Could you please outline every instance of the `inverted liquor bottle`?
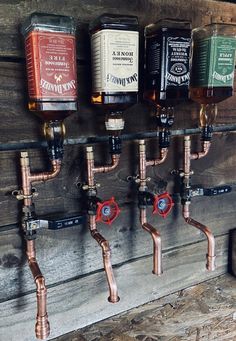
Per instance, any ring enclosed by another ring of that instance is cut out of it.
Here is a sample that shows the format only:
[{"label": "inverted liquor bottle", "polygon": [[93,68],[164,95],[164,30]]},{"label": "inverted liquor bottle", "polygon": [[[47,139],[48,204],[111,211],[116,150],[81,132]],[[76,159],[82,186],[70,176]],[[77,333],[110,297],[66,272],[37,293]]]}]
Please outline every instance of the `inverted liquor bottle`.
[{"label": "inverted liquor bottle", "polygon": [[26,63],[28,80],[28,93],[29,97],[28,106],[29,110],[34,112],[45,121],[58,120],[62,120],[72,112],[77,110],[77,82],[76,59],[75,32],[76,28],[73,18],[65,16],[39,13],[33,13],[23,25],[21,30],[25,38]]},{"label": "inverted liquor bottle", "polygon": [[145,84],[144,99],[145,99],[161,107],[172,107],[180,102],[181,100],[188,99],[189,95],[190,67],[191,32],[191,26],[189,22],[185,21],[180,21],[169,19],[163,19],[154,24],[151,24],[145,27]]},{"label": "inverted liquor bottle", "polygon": [[124,110],[128,107],[136,103],[138,98],[138,75],[139,33],[138,20],[135,16],[108,14],[103,14],[90,24],[91,42],[92,74],[92,95],[91,100],[93,104],[100,105],[106,110],[111,111],[117,111]]},{"label": "inverted liquor bottle", "polygon": [[233,95],[233,87],[235,60],[236,38],[236,24],[230,23],[227,24],[223,23],[213,23],[193,30],[193,55],[190,94],[192,99],[201,104],[211,104],[220,102]]}]

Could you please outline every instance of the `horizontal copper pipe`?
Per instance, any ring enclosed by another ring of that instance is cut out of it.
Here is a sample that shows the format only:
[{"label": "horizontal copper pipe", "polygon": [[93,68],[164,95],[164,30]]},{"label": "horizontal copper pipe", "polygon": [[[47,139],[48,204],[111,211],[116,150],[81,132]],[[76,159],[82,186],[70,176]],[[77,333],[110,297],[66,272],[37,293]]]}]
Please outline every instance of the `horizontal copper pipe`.
[{"label": "horizontal copper pipe", "polygon": [[92,236],[102,248],[102,252],[104,267],[107,279],[109,290],[109,296],[108,298],[109,302],[113,303],[117,303],[120,299],[118,295],[118,292],[116,283],[115,278],[113,272],[111,261],[111,252],[110,247],[108,242],[98,231],[96,227],[96,216],[94,215],[89,215],[89,228]]},{"label": "horizontal copper pipe", "polygon": [[26,255],[27,253],[28,263],[30,268],[36,284],[37,296],[37,313],[35,329],[36,337],[43,340],[49,336],[50,332],[50,327],[48,319],[46,304],[47,298],[47,291],[44,278],[41,272],[36,259],[35,244],[35,240],[27,240],[27,248]]},{"label": "horizontal copper pipe", "polygon": [[160,233],[150,224],[146,222],[146,209],[141,208],[143,209],[140,209],[140,219],[142,228],[151,234],[153,241],[153,274],[160,275],[162,274],[162,246]]},{"label": "horizontal copper pipe", "polygon": [[118,166],[120,158],[120,155],[118,154],[114,154],[116,155],[112,155],[112,161],[111,165],[106,165],[98,167],[93,167],[93,172],[96,173],[105,173],[109,172],[113,170]]}]

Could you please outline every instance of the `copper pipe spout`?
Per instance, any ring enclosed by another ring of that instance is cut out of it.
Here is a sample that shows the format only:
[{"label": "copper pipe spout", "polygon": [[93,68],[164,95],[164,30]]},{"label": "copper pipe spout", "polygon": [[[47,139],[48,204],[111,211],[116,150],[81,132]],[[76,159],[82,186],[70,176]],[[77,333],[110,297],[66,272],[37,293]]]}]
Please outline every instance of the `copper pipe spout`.
[{"label": "copper pipe spout", "polygon": [[119,299],[117,287],[111,263],[111,252],[110,247],[108,242],[98,231],[96,227],[96,216],[94,215],[89,215],[89,228],[92,236],[102,248],[102,252],[104,267],[107,279],[109,290],[109,294],[108,301],[112,303],[115,303],[119,302],[120,298]]},{"label": "copper pipe spout", "polygon": [[[146,208],[140,208],[140,220],[142,228],[146,231],[150,233],[153,240],[153,274],[160,275],[162,274],[162,250],[161,237],[159,232],[151,225],[147,223],[146,212]],[[160,150],[160,158],[155,160],[147,161],[146,158],[146,148],[144,140],[140,140],[139,145],[139,174],[140,182],[139,191],[144,191],[147,189],[146,178],[146,167],[149,165],[154,165],[162,163],[166,158],[168,150],[164,148]]]},{"label": "copper pipe spout", "polygon": [[140,217],[141,225],[143,229],[150,233],[153,240],[153,274],[155,274],[159,276],[163,273],[162,268],[162,246],[160,233],[150,224],[146,222],[146,209],[141,208],[143,209],[140,209]]},{"label": "copper pipe spout", "polygon": [[27,240],[27,248],[26,255],[27,253],[28,263],[30,268],[36,284],[37,294],[37,313],[35,329],[36,337],[43,340],[49,336],[50,332],[50,327],[48,319],[46,304],[47,296],[47,291],[44,278],[41,272],[36,259],[35,244],[35,240]]},{"label": "copper pipe spout", "polygon": [[[36,259],[35,244],[35,240],[27,240],[27,250],[26,252],[30,269],[34,278],[36,286],[37,294],[37,313],[35,330],[37,338],[41,339],[45,339],[49,336],[50,332],[50,327],[48,319],[47,310],[47,290],[45,284],[45,280],[41,272]],[[49,172],[45,172],[33,174],[31,173],[30,169],[28,153],[26,152],[21,152],[21,165],[22,185],[22,189],[24,201],[24,206],[28,207],[32,207],[32,183],[40,181],[46,181],[53,178],[57,176],[60,171],[61,167],[61,160],[52,160],[52,170]]]},{"label": "copper pipe spout", "polygon": [[[97,228],[96,219],[96,215],[89,215],[89,228],[92,236],[102,248],[102,254],[103,258],[104,268],[106,274],[109,290],[109,296],[108,298],[109,302],[114,303],[118,302],[120,300],[115,279],[113,272],[111,261],[111,252],[109,242],[98,232]],[[87,164],[88,184],[88,188],[91,189],[95,188],[94,174],[101,172],[107,172],[113,170],[118,165],[119,161],[119,155],[112,155],[112,164],[107,166],[97,167],[94,166],[94,156],[92,147],[86,147],[87,157]]]},{"label": "copper pipe spout", "polygon": [[[183,204],[183,216],[185,220],[188,224],[197,228],[203,232],[207,238],[208,243],[207,260],[206,268],[210,271],[215,270],[215,239],[210,229],[206,226],[198,222],[190,217],[190,212],[189,208],[190,204],[190,201],[188,201]],[[208,152],[210,147],[210,141],[203,141],[202,146],[202,151],[198,153],[191,153],[191,141],[190,136],[185,136],[184,139],[184,182],[186,187],[190,189],[190,183],[191,169],[190,171],[191,164],[191,160],[198,159],[205,156]]]}]

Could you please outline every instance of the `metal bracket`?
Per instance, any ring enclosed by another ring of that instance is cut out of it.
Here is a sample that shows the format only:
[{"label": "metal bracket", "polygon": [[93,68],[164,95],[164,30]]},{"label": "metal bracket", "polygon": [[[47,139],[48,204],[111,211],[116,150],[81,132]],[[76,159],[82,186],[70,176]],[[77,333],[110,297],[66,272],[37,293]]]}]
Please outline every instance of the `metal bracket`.
[{"label": "metal bracket", "polygon": [[16,190],[12,191],[12,196],[13,196],[18,200],[31,199],[29,198],[37,197],[38,195],[38,193],[35,187],[32,187],[31,192],[31,194],[29,195],[24,195],[22,190]]}]

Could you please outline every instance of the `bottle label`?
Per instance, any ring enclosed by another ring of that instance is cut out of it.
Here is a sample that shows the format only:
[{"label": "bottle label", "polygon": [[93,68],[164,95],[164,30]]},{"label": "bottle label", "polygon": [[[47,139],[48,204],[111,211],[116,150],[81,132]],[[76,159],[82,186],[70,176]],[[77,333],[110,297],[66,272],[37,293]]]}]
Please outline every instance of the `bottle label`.
[{"label": "bottle label", "polygon": [[174,36],[167,37],[163,35],[161,40],[160,37],[152,37],[147,39],[146,42],[147,62],[146,66],[147,70],[147,84],[148,88],[155,89],[161,89],[161,91],[165,91],[168,86],[174,87],[179,86],[188,86],[190,79],[190,70],[189,66],[190,62],[190,57],[191,37],[178,37],[180,36],[172,37]]},{"label": "bottle label", "polygon": [[191,38],[179,37],[167,37],[167,63],[166,82],[166,86],[188,86],[190,81],[190,70],[189,66],[190,62],[190,54]]},{"label": "bottle label", "polygon": [[73,101],[77,100],[77,79],[76,64],[75,41],[75,37],[69,34],[53,32],[49,32],[33,31],[27,36],[25,44],[28,81],[28,87],[29,97],[32,99],[48,100]]},{"label": "bottle label", "polygon": [[99,31],[93,34],[91,38],[92,67],[93,83],[93,92],[138,92],[138,59],[139,35],[137,31],[117,30],[108,29]]},{"label": "bottle label", "polygon": [[232,37],[220,36],[215,37],[211,37],[203,39],[197,40],[194,45],[193,69],[192,74],[192,78],[191,85],[195,87],[233,87],[234,75],[235,58],[236,42],[236,38]]}]

